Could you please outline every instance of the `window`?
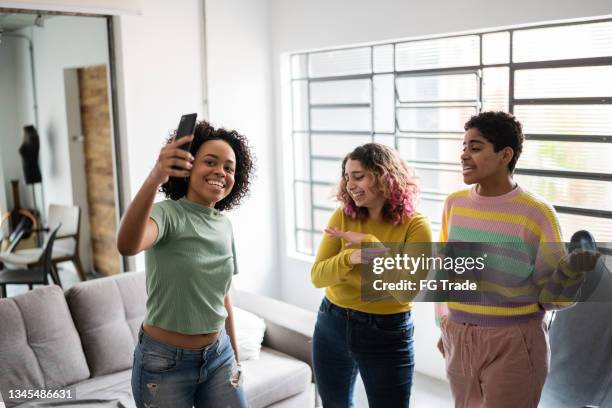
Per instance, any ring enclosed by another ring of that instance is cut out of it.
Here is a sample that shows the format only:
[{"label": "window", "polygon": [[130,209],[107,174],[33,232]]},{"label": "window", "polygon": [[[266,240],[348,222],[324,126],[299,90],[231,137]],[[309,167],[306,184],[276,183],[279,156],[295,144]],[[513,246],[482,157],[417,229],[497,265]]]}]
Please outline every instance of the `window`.
[{"label": "window", "polygon": [[512,111],[522,123],[526,139],[523,153],[518,162],[515,177],[522,186],[543,196],[557,209],[566,241],[576,229],[589,229],[601,243],[612,241],[612,140],[612,20],[521,28],[490,32],[291,54],[291,64],[294,227],[296,251],[310,256],[315,253],[323,230],[336,206],[334,190],[340,177],[342,158],[357,145],[373,141],[393,146],[416,172],[421,184],[420,210],[429,217],[437,237],[444,198],[451,192],[464,188],[459,160],[464,124],[472,115],[485,110]]}]

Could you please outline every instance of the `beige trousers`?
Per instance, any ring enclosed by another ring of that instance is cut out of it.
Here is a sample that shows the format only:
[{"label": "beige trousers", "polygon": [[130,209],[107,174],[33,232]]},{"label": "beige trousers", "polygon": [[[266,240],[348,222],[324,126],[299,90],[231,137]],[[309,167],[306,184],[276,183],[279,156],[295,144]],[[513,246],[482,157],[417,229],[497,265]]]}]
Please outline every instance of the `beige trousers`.
[{"label": "beige trousers", "polygon": [[548,333],[544,322],[538,319],[506,326],[479,326],[456,323],[444,316],[441,321],[442,337],[447,373],[455,403],[455,408],[536,408],[548,373],[549,359]]}]

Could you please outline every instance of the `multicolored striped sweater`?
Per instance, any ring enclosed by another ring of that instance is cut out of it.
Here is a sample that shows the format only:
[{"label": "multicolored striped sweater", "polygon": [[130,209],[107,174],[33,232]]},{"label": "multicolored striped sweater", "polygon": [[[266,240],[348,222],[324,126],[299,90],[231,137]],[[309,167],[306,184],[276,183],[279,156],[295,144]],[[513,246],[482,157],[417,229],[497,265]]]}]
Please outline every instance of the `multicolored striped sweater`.
[{"label": "multicolored striped sweater", "polygon": [[478,195],[475,187],[453,193],[446,199],[442,220],[440,241],[447,243],[445,256],[465,255],[465,245],[472,246],[468,251],[471,256],[485,255],[484,269],[467,271],[461,274],[450,272],[448,278],[456,283],[468,280],[478,283],[478,292],[451,292],[447,293],[449,318],[454,321],[488,326],[506,325],[525,320],[543,318],[545,311],[564,308],[573,305],[585,274],[571,272],[563,260],[565,253],[558,220],[553,207],[541,198],[518,187],[501,196],[489,197]]}]

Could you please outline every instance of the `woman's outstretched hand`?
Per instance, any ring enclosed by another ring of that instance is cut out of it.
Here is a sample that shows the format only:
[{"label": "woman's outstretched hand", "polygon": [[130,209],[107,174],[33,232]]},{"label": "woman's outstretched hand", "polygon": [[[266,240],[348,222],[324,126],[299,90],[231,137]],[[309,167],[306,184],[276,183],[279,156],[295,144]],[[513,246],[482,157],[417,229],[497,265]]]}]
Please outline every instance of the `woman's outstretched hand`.
[{"label": "woman's outstretched hand", "polygon": [[351,265],[360,264],[370,264],[374,258],[380,257],[384,255],[390,248],[364,248],[355,250],[350,254],[349,261]]},{"label": "woman's outstretched hand", "polygon": [[349,231],[343,231],[335,227],[327,227],[325,231],[329,236],[344,239],[346,242],[346,247],[357,249],[351,253],[349,260],[350,264],[354,265],[357,264],[367,264],[371,263],[373,259],[384,255],[389,249],[385,247],[381,248],[359,248],[366,235],[362,233]]},{"label": "woman's outstretched hand", "polygon": [[151,177],[155,180],[157,184],[162,184],[167,182],[170,177],[188,177],[192,168],[193,156],[188,152],[178,147],[193,140],[193,135],[189,135],[174,141],[164,146],[160,152],[156,163],[151,173]]},{"label": "woman's outstretched hand", "polygon": [[349,231],[343,231],[335,227],[328,227],[324,230],[329,236],[343,239],[347,242],[346,245],[347,248],[357,248],[362,242],[366,235],[362,233]]},{"label": "woman's outstretched hand", "polygon": [[598,260],[601,254],[597,251],[591,250],[586,250],[578,249],[580,250],[575,250],[568,254],[566,261],[572,271],[577,272],[586,272],[594,270]]}]

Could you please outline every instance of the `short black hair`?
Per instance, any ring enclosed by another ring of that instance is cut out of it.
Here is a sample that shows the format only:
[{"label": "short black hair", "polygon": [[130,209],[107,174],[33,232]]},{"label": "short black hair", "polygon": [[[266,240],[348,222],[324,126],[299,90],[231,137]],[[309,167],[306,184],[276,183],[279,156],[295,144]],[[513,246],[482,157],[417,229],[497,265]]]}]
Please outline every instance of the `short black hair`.
[{"label": "short black hair", "polygon": [[506,147],[512,147],[514,154],[508,165],[509,171],[513,173],[517,161],[520,156],[524,139],[521,123],[512,114],[500,111],[487,111],[471,117],[465,124],[464,128],[466,131],[472,128],[477,128],[485,138],[494,145],[494,151],[497,152]]},{"label": "short black hair", "polygon": [[[233,130],[228,130],[221,128],[215,128],[205,121],[202,121],[197,123],[190,149],[190,153],[195,157],[199,149],[205,142],[213,140],[222,140],[228,143],[234,152],[236,159],[236,166],[234,178],[234,186],[227,196],[215,204],[215,209],[220,211],[227,210],[237,207],[240,203],[242,199],[248,195],[250,185],[254,176],[255,160],[253,153],[252,153],[246,137]],[[160,190],[168,199],[177,200],[185,196],[187,193],[189,182],[189,178],[176,177],[170,177],[168,181],[160,186]],[[176,129],[171,134],[166,143],[170,143],[175,139]]]}]

